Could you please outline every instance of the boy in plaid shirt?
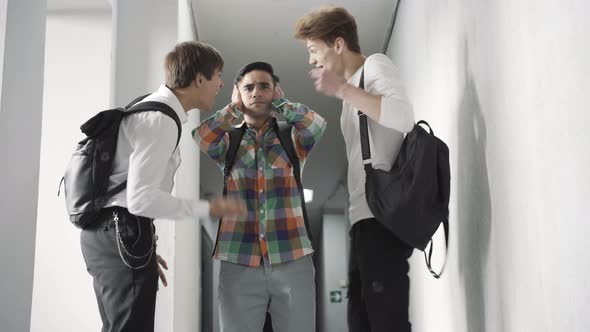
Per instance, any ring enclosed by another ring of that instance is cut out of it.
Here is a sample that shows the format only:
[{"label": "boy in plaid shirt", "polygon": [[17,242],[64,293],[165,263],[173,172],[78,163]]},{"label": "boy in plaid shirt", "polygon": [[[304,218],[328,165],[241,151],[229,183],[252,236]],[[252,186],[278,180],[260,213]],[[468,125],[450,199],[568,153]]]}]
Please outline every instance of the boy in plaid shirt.
[{"label": "boy in plaid shirt", "polygon": [[[303,104],[290,102],[286,99],[271,65],[263,62],[254,62],[243,67],[236,77],[231,103],[202,122],[193,134],[201,149],[223,169],[229,144],[229,131],[236,126],[245,130],[237,152],[234,165],[227,179],[227,196],[245,201],[248,212],[246,217],[225,218],[221,221],[213,258],[221,261],[219,285],[219,299],[221,328],[223,332],[234,331],[262,331],[267,310],[271,315],[275,332],[292,331],[315,331],[315,300],[314,269],[311,257],[313,251],[305,224],[302,204],[303,198],[294,175],[294,168],[278,137],[277,115],[282,116],[292,128],[292,140],[299,162],[303,164],[325,130],[327,121]],[[238,121],[243,114],[244,122]]]}]

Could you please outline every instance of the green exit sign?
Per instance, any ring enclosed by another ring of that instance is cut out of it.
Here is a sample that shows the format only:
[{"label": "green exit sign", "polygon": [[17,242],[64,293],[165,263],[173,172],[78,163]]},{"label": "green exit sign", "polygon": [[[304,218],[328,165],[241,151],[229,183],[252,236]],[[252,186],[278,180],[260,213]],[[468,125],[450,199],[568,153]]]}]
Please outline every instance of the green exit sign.
[{"label": "green exit sign", "polygon": [[342,292],[339,290],[335,290],[337,291],[330,291],[330,302],[333,303],[338,303],[342,302]]}]

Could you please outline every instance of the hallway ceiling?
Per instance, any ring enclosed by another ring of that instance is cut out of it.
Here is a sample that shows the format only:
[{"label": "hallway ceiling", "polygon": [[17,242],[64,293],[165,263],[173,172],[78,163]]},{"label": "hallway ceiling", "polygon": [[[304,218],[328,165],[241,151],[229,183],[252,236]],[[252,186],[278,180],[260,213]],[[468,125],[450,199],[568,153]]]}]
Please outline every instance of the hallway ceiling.
[{"label": "hallway ceiling", "polygon": [[[337,190],[346,180],[346,160],[344,143],[340,129],[340,118],[341,102],[333,98],[322,96],[315,92],[307,71],[311,70],[304,43],[296,40],[292,37],[295,24],[298,18],[307,12],[324,4],[320,1],[304,0],[252,0],[248,1],[224,0],[191,0],[192,8],[199,40],[213,45],[222,53],[225,63],[223,78],[226,85],[219,95],[214,109],[220,109],[230,102],[233,78],[240,67],[252,61],[266,61],[273,65],[288,99],[304,103],[328,120],[328,128],[322,140],[311,155],[305,166],[303,179],[304,187],[314,190],[314,201],[307,206],[311,213],[321,208],[337,212],[343,210],[347,196],[342,188]],[[382,51],[383,46],[396,4],[396,0],[382,0],[360,1],[346,0],[348,1],[333,1],[332,4],[341,5],[348,9],[357,20],[361,48],[366,55]],[[202,154],[200,174],[201,194],[204,198],[221,194],[223,184],[221,173],[214,163]],[[201,114],[202,119],[210,114]]]},{"label": "hallway ceiling", "polygon": [[81,10],[111,10],[110,0],[47,0],[47,11],[58,11]]}]

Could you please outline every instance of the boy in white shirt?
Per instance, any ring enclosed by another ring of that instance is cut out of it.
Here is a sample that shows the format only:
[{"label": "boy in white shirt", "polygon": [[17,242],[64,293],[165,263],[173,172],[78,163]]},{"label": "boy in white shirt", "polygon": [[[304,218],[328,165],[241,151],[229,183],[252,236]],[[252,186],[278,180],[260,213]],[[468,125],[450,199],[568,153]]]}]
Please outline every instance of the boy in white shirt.
[{"label": "boy in white shirt", "polygon": [[[166,263],[156,252],[153,218],[186,219],[197,223],[200,216],[234,216],[244,214],[246,209],[241,202],[220,198],[211,202],[182,199],[171,195],[175,173],[180,163],[180,154],[177,146],[180,128],[176,121],[186,122],[188,111],[193,109],[210,110],[218,92],[223,86],[221,75],[223,61],[219,52],[209,45],[197,42],[186,42],[177,45],[167,56],[165,62],[166,82],[158,90],[137,103],[157,102],[165,104],[171,111],[169,115],[159,111],[147,111],[126,116],[120,123],[112,174],[109,179],[109,191],[124,187],[123,182],[127,180],[126,187],[108,200],[94,225],[81,231],[81,245],[88,272],[93,278],[94,289],[103,325],[102,332],[138,331],[147,332],[153,331],[158,274],[166,287],[166,280],[161,267],[167,269]],[[154,107],[149,104],[143,105],[149,108]]]},{"label": "boy in white shirt", "polygon": [[[351,242],[350,246],[348,324],[351,332],[412,331],[408,316],[409,295],[408,260],[413,250],[376,220],[367,203],[365,192],[365,174],[362,155],[358,112],[362,111],[367,117],[373,169],[390,170],[397,156],[405,134],[415,126],[412,108],[400,81],[398,70],[388,57],[378,53],[367,57],[361,53],[354,17],[343,7],[327,6],[311,12],[300,18],[295,29],[295,38],[305,41],[309,55],[309,63],[316,67],[309,72],[318,92],[343,100],[341,127],[345,141],[348,164],[348,187],[350,199]],[[359,88],[362,76],[364,80],[364,89]]]}]

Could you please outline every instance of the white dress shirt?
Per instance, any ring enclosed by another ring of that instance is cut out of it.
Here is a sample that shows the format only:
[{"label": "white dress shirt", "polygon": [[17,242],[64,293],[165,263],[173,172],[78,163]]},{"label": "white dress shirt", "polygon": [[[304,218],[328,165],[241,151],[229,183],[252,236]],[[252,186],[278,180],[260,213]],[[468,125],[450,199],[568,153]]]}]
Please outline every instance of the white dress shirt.
[{"label": "white dress shirt", "polygon": [[[178,128],[175,121],[167,115],[158,111],[149,111],[128,116],[121,121],[115,159],[109,185],[109,190],[127,179],[127,188],[107,201],[106,206],[120,206],[128,208],[129,212],[135,215],[151,218],[180,219],[195,219],[209,214],[209,203],[206,201],[182,199],[171,195],[174,182],[174,175],[181,161],[179,149],[175,148],[178,136]],[[163,85],[158,90],[140,102],[155,101],[164,103],[171,107],[178,115],[182,123],[187,122],[187,115],[180,102],[170,89]]]},{"label": "white dress shirt", "polygon": [[[383,54],[375,54],[368,57],[362,67],[349,79],[348,83],[358,87],[360,82],[361,72],[364,66],[364,90],[374,95],[382,96],[379,122],[367,117],[372,165],[374,169],[390,170],[399,152],[405,133],[412,130],[414,123],[414,117],[411,105],[401,83],[398,70],[389,58]],[[365,194],[365,173],[362,158],[358,110],[348,103],[343,101],[343,110],[341,116],[341,127],[345,142],[348,161],[348,187],[350,199],[349,216],[352,225],[358,221],[374,217],[368,206]]]}]

